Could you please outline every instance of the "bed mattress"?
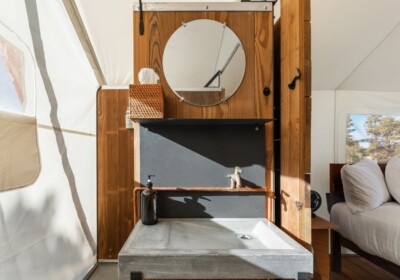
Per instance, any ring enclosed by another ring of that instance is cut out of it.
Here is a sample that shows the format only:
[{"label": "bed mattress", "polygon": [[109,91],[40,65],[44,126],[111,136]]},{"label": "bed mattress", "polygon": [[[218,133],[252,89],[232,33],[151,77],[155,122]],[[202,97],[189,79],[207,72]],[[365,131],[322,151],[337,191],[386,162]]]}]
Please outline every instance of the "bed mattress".
[{"label": "bed mattress", "polygon": [[342,236],[350,240],[367,253],[378,256],[394,263],[400,266],[400,204],[393,202],[387,202],[381,206],[371,210],[353,214],[345,203],[338,203],[334,205],[331,211],[331,218],[332,222],[339,226],[338,230]]}]

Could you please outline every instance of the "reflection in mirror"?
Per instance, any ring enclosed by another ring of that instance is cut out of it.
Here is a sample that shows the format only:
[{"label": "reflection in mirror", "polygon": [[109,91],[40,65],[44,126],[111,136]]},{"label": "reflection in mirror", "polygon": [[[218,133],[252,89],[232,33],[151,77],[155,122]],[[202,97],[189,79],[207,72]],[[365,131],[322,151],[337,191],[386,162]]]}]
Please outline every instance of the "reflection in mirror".
[{"label": "reflection in mirror", "polygon": [[163,68],[166,79],[170,87],[181,100],[194,105],[205,106],[215,105],[224,101],[233,95],[240,85],[243,79],[245,71],[245,54],[241,42],[234,32],[224,24],[211,20],[201,19],[185,23],[172,34],[168,41],[163,54]]}]

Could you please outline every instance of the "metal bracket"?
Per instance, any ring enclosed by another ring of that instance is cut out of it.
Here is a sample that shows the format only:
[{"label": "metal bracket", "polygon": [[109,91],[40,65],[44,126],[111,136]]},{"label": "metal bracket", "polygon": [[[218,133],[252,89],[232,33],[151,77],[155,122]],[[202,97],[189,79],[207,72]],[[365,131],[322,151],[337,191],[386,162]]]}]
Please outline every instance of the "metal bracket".
[{"label": "metal bracket", "polygon": [[276,196],[274,191],[268,190],[266,192],[266,197],[273,199],[276,199]]},{"label": "metal bracket", "polygon": [[298,74],[296,75],[298,76],[295,76],[290,84],[288,84],[288,88],[292,90],[294,90],[295,89],[297,80],[299,80],[301,78],[302,74],[300,69],[298,68],[296,68]]}]

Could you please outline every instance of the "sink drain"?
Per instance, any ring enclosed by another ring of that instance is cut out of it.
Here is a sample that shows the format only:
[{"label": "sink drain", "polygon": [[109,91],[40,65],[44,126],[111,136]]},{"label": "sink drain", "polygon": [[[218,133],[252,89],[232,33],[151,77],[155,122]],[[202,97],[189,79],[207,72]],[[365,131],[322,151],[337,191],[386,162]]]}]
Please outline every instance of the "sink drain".
[{"label": "sink drain", "polygon": [[235,235],[238,236],[236,237],[242,240],[251,240],[254,238],[250,235],[246,234],[239,234]]}]

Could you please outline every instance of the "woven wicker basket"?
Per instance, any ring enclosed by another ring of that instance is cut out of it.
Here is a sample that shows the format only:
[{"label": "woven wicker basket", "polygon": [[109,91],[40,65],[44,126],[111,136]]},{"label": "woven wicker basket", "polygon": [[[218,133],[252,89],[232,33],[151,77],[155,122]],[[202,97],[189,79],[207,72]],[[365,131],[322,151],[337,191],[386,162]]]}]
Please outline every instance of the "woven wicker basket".
[{"label": "woven wicker basket", "polygon": [[140,85],[130,84],[130,97],[129,101],[130,111],[130,117],[132,120],[139,119],[160,119],[164,118],[164,98],[161,84],[146,84]]}]

